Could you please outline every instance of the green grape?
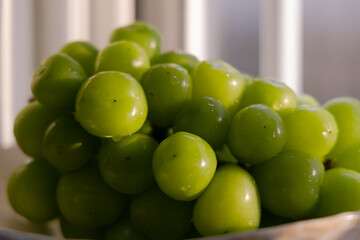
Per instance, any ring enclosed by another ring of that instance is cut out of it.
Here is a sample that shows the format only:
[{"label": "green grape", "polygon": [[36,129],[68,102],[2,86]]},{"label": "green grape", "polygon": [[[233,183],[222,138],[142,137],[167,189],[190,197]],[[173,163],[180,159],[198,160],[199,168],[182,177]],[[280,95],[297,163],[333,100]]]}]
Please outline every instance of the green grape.
[{"label": "green grape", "polygon": [[79,41],[75,41],[77,42],[71,42],[62,47],[59,52],[64,53],[71,57],[79,63],[83,68],[87,74],[87,76],[90,76],[94,74],[95,67],[95,63],[98,53],[98,51],[91,43],[87,42]]},{"label": "green grape", "polygon": [[360,141],[360,101],[354,98],[348,97],[342,97],[329,100],[324,106],[335,118],[338,129],[338,135],[336,143],[328,155],[328,158],[333,158],[350,148],[358,142]]},{"label": "green grape", "polygon": [[192,214],[193,203],[189,202],[177,201],[167,196],[156,187],[149,190],[134,197],[130,207],[130,218],[135,227],[152,239],[155,240],[180,240],[190,227]]},{"label": "green grape", "polygon": [[115,221],[123,211],[125,207],[126,201],[125,197],[105,184],[100,175],[93,166],[90,166],[76,171],[68,172],[61,177],[57,188],[57,202],[62,215],[72,224],[87,227],[97,227],[109,224]]},{"label": "green grape", "polygon": [[105,235],[105,240],[148,240],[149,238],[145,236],[145,235],[135,228],[135,227],[128,218],[124,218],[119,221],[116,222],[107,228]]},{"label": "green grape", "polygon": [[79,226],[72,224],[65,219],[64,217],[60,217],[60,228],[62,233],[65,238],[74,239],[96,239],[100,240],[103,239],[103,233],[104,231],[102,227],[87,227]]},{"label": "green grape", "polygon": [[256,185],[254,180],[249,173],[240,167],[234,164],[227,164],[219,167],[213,179],[205,191],[196,202],[193,211],[193,217],[195,226],[199,233],[206,236],[220,234],[246,231],[256,229],[259,227],[260,219],[260,202]]},{"label": "green grape", "polygon": [[137,133],[123,138],[118,142],[108,141],[102,145],[99,155],[99,165],[101,174],[105,182],[114,189],[120,192],[128,194],[134,194],[139,193],[147,189],[153,185],[154,181],[152,170],[152,158],[155,150],[158,145],[157,141],[150,136],[141,133]]},{"label": "green grape", "polygon": [[147,116],[147,101],[143,90],[139,82],[127,74],[113,71],[108,72],[102,72],[95,75],[90,78],[83,84],[78,93],[76,101],[76,108],[75,117],[88,132],[99,137],[108,137],[119,138],[137,132],[143,125]]},{"label": "green grape", "polygon": [[282,149],[286,140],[286,130],[283,122],[280,116],[273,110],[267,106],[262,104],[255,104],[244,108],[235,115],[232,120],[227,135],[227,144],[232,154],[242,163],[258,164],[270,159],[279,153]]},{"label": "green grape", "polygon": [[150,59],[154,58],[154,57],[160,53],[161,43],[161,38],[158,32],[154,27],[147,23],[141,22],[135,22],[131,24],[117,29],[112,33],[110,41],[114,42],[122,40],[127,40],[135,42],[143,47]]},{"label": "green grape", "polygon": [[303,105],[320,106],[320,105],[316,98],[308,94],[304,93],[301,93],[296,96],[297,98],[297,105],[299,106]]},{"label": "green grape", "polygon": [[59,178],[59,174],[57,170],[51,166],[46,161],[34,160],[28,163],[19,165],[11,175],[8,182],[7,191],[9,201],[12,207],[17,213],[31,221],[36,222],[45,222],[58,216],[58,209],[56,199],[56,188]]},{"label": "green grape", "polygon": [[336,214],[343,212],[350,211],[360,211],[360,174],[354,171],[346,169],[340,168],[334,168],[326,171],[323,183],[321,187],[320,197],[319,202],[316,209],[315,216],[318,217],[323,217]]},{"label": "green grape", "polygon": [[150,65],[149,58],[144,50],[141,46],[134,42],[126,41],[120,41],[107,46],[106,48],[99,52],[95,65],[95,72],[110,71],[117,71],[127,73],[136,79],[140,80],[143,74],[149,69]]},{"label": "green grape", "polygon": [[80,124],[76,122],[73,116],[69,115],[60,118],[54,121],[48,128],[45,134],[43,144],[43,155],[48,162],[60,170],[65,171],[75,170],[82,167],[90,161],[97,152],[100,146],[100,139],[90,134],[83,129]]},{"label": "green grape", "polygon": [[360,143],[358,143],[351,148],[346,151],[342,152],[342,153],[337,155],[334,159],[332,159],[334,162],[334,167],[339,168],[343,168],[353,170],[359,173],[360,173]]},{"label": "green grape", "polygon": [[233,155],[230,151],[228,146],[225,144],[224,144],[221,149],[219,149],[215,151],[216,157],[218,162],[227,163],[238,163],[238,161]]},{"label": "green grape", "polygon": [[139,133],[148,134],[146,135],[151,135],[153,133],[153,129],[152,124],[150,120],[146,119],[146,120],[141,128],[138,132]]},{"label": "green grape", "polygon": [[176,64],[161,64],[153,66],[146,72],[141,80],[142,85],[148,101],[149,113],[149,119],[156,125],[163,127],[167,127],[171,125],[177,111],[182,104],[191,99],[192,93],[192,81],[186,69]]},{"label": "green grape", "polygon": [[260,228],[271,227],[287,223],[294,221],[290,219],[277,216],[264,209],[261,210],[261,215]]},{"label": "green grape", "polygon": [[193,134],[184,132],[178,132],[170,136],[160,143],[153,156],[153,170],[155,179],[161,190],[169,196],[177,200],[189,201],[198,198],[208,185],[213,177],[215,172],[217,163],[215,154],[209,144],[201,138]]},{"label": "green grape", "polygon": [[308,105],[303,105],[284,116],[283,120],[286,126],[288,136],[284,148],[286,150],[294,150],[303,151],[313,155],[319,158],[321,158],[327,154],[334,146],[338,135],[338,130],[336,122],[333,116],[325,109],[321,107]]},{"label": "green grape", "polygon": [[183,131],[195,134],[202,138],[206,141],[211,145],[213,149],[217,149],[221,148],[225,141],[226,137],[227,130],[230,123],[230,117],[226,109],[223,104],[219,101],[213,98],[209,97],[199,97],[201,98],[192,99],[181,106],[176,114],[173,126],[175,132]]},{"label": "green grape", "polygon": [[281,115],[285,114],[295,109],[297,105],[296,94],[287,86],[284,83],[269,79],[253,79],[251,83],[247,86],[242,99],[241,104],[241,108],[254,104],[262,104],[266,105],[274,110]]},{"label": "green grape", "polygon": [[67,55],[62,53],[53,55],[43,61],[34,74],[31,83],[32,92],[36,100],[37,100],[42,104],[49,107],[64,110],[72,111],[74,107],[76,95],[80,87],[87,77],[85,72],[78,62]]},{"label": "green grape", "polygon": [[228,110],[230,115],[232,116],[238,111],[245,86],[245,82],[242,76],[234,67],[227,63],[223,61],[219,60],[207,60],[201,62],[195,67],[191,73],[193,84],[193,98],[208,96],[216,99],[223,103]]},{"label": "green grape", "polygon": [[180,51],[169,51],[167,52],[162,54],[158,56],[152,61],[152,65],[166,63],[175,63],[185,68],[190,73],[195,66],[199,63],[199,61],[194,55],[190,54]]},{"label": "green grape", "polygon": [[55,119],[61,115],[61,112],[54,111],[42,105],[36,101],[30,103],[19,112],[15,120],[14,127],[14,135],[17,143],[21,150],[27,155],[37,159],[43,159],[42,146],[45,132],[48,127]]},{"label": "green grape", "polygon": [[252,76],[248,74],[242,73],[242,76],[245,82],[245,88],[251,84],[254,80],[254,76],[253,78]]},{"label": "green grape", "polygon": [[257,184],[259,190],[262,207],[274,214],[281,217],[288,218],[296,220],[305,218],[311,216],[319,199],[320,187],[322,183],[324,175],[324,167],[319,159],[306,153],[298,151],[286,151],[278,154],[276,157],[257,166],[253,169],[252,174]]}]

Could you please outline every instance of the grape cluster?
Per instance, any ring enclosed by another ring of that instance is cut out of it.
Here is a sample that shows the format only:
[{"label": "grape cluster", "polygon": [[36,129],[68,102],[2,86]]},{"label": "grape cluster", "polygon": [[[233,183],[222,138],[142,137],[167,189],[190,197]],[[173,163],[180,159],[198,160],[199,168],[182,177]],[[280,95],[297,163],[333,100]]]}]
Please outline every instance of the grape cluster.
[{"label": "grape cluster", "polygon": [[42,223],[58,217],[64,236],[68,238],[112,239],[180,239],[245,231],[293,221],[326,216],[346,211],[360,211],[360,101],[350,97],[336,98],[321,106],[313,97],[306,94],[297,95],[283,83],[269,79],[255,78],[240,72],[228,63],[217,59],[199,61],[195,56],[178,51],[160,53],[161,39],[158,32],[150,25],[139,21],[114,31],[109,45],[100,51],[88,42],[73,42],[66,45],[57,53],[44,60],[34,74],[31,84],[34,99],[16,117],[14,132],[18,145],[32,160],[18,167],[8,181],[8,197],[14,211],[31,221]]}]

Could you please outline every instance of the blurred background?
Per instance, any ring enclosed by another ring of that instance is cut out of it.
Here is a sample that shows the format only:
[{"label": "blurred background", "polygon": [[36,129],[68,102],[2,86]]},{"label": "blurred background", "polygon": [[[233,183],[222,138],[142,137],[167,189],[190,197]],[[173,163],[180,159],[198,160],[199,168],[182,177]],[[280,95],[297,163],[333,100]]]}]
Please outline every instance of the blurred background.
[{"label": "blurred background", "polygon": [[305,92],[314,96],[322,103],[334,97],[346,95],[360,97],[360,80],[358,76],[360,65],[360,16],[357,12],[360,8],[360,1],[356,0],[1,0],[0,11],[1,16],[0,35],[0,135],[2,146],[12,146],[14,142],[12,136],[12,124],[17,112],[25,105],[30,96],[30,82],[34,71],[41,61],[61,48],[65,43],[75,40],[83,40],[90,41],[101,50],[108,43],[110,34],[116,28],[130,23],[135,20],[146,21],[153,24],[163,35],[163,51],[174,49],[183,49],[197,56],[201,59],[214,58],[225,60],[243,72],[254,76],[271,77],[287,83],[297,92]]}]

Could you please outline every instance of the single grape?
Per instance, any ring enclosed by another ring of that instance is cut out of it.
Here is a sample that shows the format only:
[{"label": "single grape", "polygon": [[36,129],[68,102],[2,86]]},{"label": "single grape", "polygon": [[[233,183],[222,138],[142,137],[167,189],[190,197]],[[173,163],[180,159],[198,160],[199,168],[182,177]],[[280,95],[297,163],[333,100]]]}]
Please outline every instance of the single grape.
[{"label": "single grape", "polygon": [[266,105],[274,110],[281,115],[285,114],[295,109],[297,105],[296,95],[287,85],[281,82],[269,79],[261,79],[257,78],[252,80],[250,84],[246,88],[241,103],[241,108],[254,104],[262,104]]},{"label": "single grape", "polygon": [[215,153],[208,143],[201,138],[193,134],[184,132],[178,132],[170,136],[160,143],[153,156],[153,170],[155,179],[161,190],[171,197],[177,200],[189,201],[198,198],[208,185],[213,177],[215,172],[217,163]]},{"label": "single grape", "polygon": [[94,74],[95,66],[95,61],[97,57],[98,53],[98,50],[91,43],[82,41],[74,41],[76,42],[71,42],[65,45],[60,49],[59,53],[64,53],[71,57],[79,63],[83,68],[87,74],[88,78]]},{"label": "single grape", "polygon": [[286,151],[280,153],[272,159],[254,167],[252,173],[259,190],[262,207],[274,214],[281,217],[297,220],[311,216],[319,199],[320,187],[322,183],[324,175],[324,167],[319,159],[306,153],[298,151]]},{"label": "single grape", "polygon": [[227,110],[221,102],[213,98],[209,97],[199,97],[201,98],[192,99],[183,104],[176,113],[174,122],[173,126],[175,132],[183,131],[195,134],[202,138],[206,141],[211,145],[213,149],[220,149],[225,142],[227,130],[229,126],[230,122],[230,117]]},{"label": "single grape", "polygon": [[286,126],[288,136],[284,148],[286,150],[297,150],[306,152],[320,158],[324,157],[334,146],[338,135],[338,130],[336,122],[333,116],[325,109],[321,107],[308,105],[303,105],[284,116],[283,120]]},{"label": "single grape", "polygon": [[68,171],[78,169],[82,167],[88,163],[98,151],[100,146],[100,139],[90,134],[84,130],[78,122],[77,123],[72,115],[68,115],[57,119],[49,126],[45,134],[43,145],[43,153],[44,157],[47,161],[58,169],[64,171]]},{"label": "single grape", "polygon": [[151,65],[166,63],[175,63],[185,68],[190,73],[195,66],[199,63],[199,61],[194,55],[186,53],[182,51],[170,51],[163,53],[155,58],[151,63],[153,64]]},{"label": "single grape", "polygon": [[262,104],[255,104],[244,108],[235,115],[232,120],[227,135],[227,144],[231,152],[239,162],[243,163],[258,164],[270,159],[280,152],[284,146],[286,139],[286,129],[280,116],[273,110],[267,106]]},{"label": "single grape", "polygon": [[141,22],[135,22],[131,24],[117,29],[113,31],[112,36],[111,34],[110,42],[116,42],[122,40],[127,40],[135,42],[143,47],[150,59],[154,58],[154,57],[160,53],[161,45],[161,38],[157,30],[151,25],[147,23]]},{"label": "single grape", "polygon": [[58,209],[56,199],[56,188],[59,178],[59,174],[57,170],[51,166],[46,161],[38,160],[33,160],[33,161],[19,165],[11,175],[8,182],[7,191],[9,201],[13,209],[20,215],[34,222],[44,222],[55,218],[58,214]]},{"label": "single grape", "polygon": [[178,109],[187,101],[191,99],[192,93],[192,81],[186,69],[176,64],[161,64],[153,66],[146,72],[141,80],[141,84],[144,89],[148,103],[149,111],[149,118],[154,124],[164,128],[171,125]]},{"label": "single grape", "polygon": [[63,235],[66,239],[95,239],[99,240],[103,239],[104,231],[103,227],[85,227],[72,224],[65,219],[64,217],[60,217],[60,228]]},{"label": "single grape", "polygon": [[228,110],[231,117],[238,111],[245,86],[245,82],[241,74],[232,66],[224,61],[218,60],[214,60],[209,60],[203,61],[196,65],[191,74],[192,79],[193,83],[193,97],[196,98],[206,96],[208,96],[216,99],[223,103]]},{"label": "single grape", "polygon": [[218,168],[213,179],[205,191],[196,202],[193,211],[193,217],[195,226],[199,233],[205,236],[238,232],[256,229],[259,227],[260,219],[260,202],[256,185],[254,180],[249,173],[240,167],[234,164],[227,164]]},{"label": "single grape", "polygon": [[335,98],[327,102],[324,106],[335,118],[338,129],[338,135],[336,143],[328,155],[328,158],[333,158],[350,148],[358,142],[360,141],[360,101],[354,98],[350,97],[338,97],[340,98]]},{"label": "single grape", "polygon": [[320,105],[316,98],[308,94],[304,93],[301,93],[296,96],[297,98],[297,105],[299,106],[303,105],[320,106]]},{"label": "single grape", "polygon": [[32,92],[36,100],[37,100],[42,104],[49,107],[69,111],[73,111],[75,104],[76,95],[80,87],[87,77],[85,72],[79,63],[67,55],[62,53],[53,55],[43,61],[34,74],[31,83]]},{"label": "single grape", "polygon": [[76,108],[75,117],[88,132],[99,137],[108,137],[119,138],[137,132],[143,125],[147,116],[147,101],[143,90],[139,82],[127,74],[113,71],[108,72],[102,72],[95,75],[88,79],[82,86],[78,93],[76,101]]},{"label": "single grape", "polygon": [[148,240],[149,238],[142,233],[131,223],[130,219],[126,218],[124,218],[120,220],[111,225],[106,229],[105,236],[104,240]]},{"label": "single grape", "polygon": [[152,158],[155,150],[158,145],[157,141],[150,136],[141,133],[138,133],[122,138],[119,142],[109,141],[104,142],[99,153],[99,165],[101,174],[105,182],[114,189],[120,192],[128,194],[134,194],[139,193],[147,189],[154,184],[154,180],[152,170]]},{"label": "single grape", "polygon": [[177,201],[167,196],[156,187],[154,187],[134,197],[130,207],[130,218],[135,227],[147,235],[150,239],[157,240],[180,240],[190,227],[192,214],[193,203],[189,202]]},{"label": "single grape", "polygon": [[323,183],[321,187],[320,197],[319,202],[316,209],[315,216],[318,217],[323,217],[336,214],[343,212],[350,211],[360,211],[360,174],[354,171],[346,169],[340,168],[334,168],[326,171]]},{"label": "single grape", "polygon": [[149,59],[145,51],[141,46],[134,42],[126,41],[120,41],[109,45],[99,52],[96,62],[95,67],[95,72],[110,71],[117,71],[127,73],[136,79],[140,80],[143,74],[149,69],[150,65]]},{"label": "single grape", "polygon": [[14,125],[14,135],[17,143],[21,150],[27,155],[37,159],[43,159],[42,147],[43,143],[44,135],[46,130],[51,123],[63,113],[56,111],[54,111],[42,105],[39,102],[35,101],[30,103],[20,111],[17,115]]},{"label": "single grape", "polygon": [[91,166],[74,171],[66,173],[60,178],[57,188],[57,202],[62,215],[72,224],[87,227],[97,227],[109,224],[116,220],[124,210],[126,203],[125,196],[110,188],[103,180],[100,175],[94,167],[90,165]]}]

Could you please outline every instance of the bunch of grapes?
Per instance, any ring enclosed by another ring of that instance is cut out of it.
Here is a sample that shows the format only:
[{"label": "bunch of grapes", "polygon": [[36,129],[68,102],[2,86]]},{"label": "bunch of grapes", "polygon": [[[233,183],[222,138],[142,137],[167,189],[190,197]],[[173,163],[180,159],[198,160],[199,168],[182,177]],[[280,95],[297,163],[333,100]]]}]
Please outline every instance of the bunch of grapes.
[{"label": "bunch of grapes", "polygon": [[285,84],[274,80],[257,78],[241,73],[231,65],[221,60],[200,61],[193,55],[178,51],[160,53],[161,39],[157,31],[149,24],[137,22],[114,31],[109,45],[100,51],[88,42],[73,42],[66,45],[57,53],[44,60],[34,74],[31,84],[34,100],[19,113],[15,121],[14,132],[18,145],[32,160],[18,167],[8,181],[8,197],[14,211],[31,221],[42,223],[58,217],[64,237],[70,238],[107,239],[138,239],[171,240],[246,231],[293,221],[326,216],[346,211],[360,211],[360,101],[350,97],[336,98],[321,106],[314,97],[304,94],[297,95]]}]

